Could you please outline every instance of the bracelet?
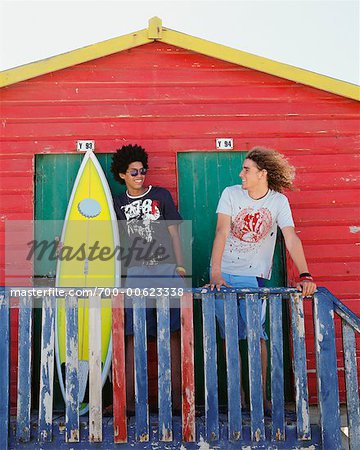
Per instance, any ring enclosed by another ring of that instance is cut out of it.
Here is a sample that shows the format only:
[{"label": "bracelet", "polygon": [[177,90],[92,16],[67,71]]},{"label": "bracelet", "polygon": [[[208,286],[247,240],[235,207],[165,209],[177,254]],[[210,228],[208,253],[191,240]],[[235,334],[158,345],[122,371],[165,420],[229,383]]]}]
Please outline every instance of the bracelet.
[{"label": "bracelet", "polygon": [[300,282],[303,281],[313,281],[313,277],[311,275],[309,276],[300,276]]},{"label": "bracelet", "polygon": [[307,277],[311,277],[312,278],[311,274],[309,272],[305,272],[303,273],[302,273],[298,276],[301,278]]}]

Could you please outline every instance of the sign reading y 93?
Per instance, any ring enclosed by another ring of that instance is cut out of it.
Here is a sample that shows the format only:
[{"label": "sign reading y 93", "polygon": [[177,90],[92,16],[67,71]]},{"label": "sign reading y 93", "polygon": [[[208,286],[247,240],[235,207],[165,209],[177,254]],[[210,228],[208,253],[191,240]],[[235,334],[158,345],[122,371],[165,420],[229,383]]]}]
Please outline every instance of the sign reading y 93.
[{"label": "sign reading y 93", "polygon": [[216,138],[216,149],[221,150],[232,150],[233,148],[233,138]]},{"label": "sign reading y 93", "polygon": [[79,140],[76,142],[77,146],[77,151],[79,152],[94,151],[95,149],[95,141],[93,140]]}]

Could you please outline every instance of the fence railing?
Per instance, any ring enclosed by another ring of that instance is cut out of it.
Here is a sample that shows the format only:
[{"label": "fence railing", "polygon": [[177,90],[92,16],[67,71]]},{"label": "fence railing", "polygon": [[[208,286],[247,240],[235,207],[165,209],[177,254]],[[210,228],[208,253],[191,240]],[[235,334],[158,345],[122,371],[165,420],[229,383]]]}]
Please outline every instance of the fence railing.
[{"label": "fence railing", "polygon": [[[135,414],[133,432],[129,430],[130,423],[126,413],[126,386],[124,312],[124,293],[112,297],[112,342],[113,432],[110,440],[116,444],[129,442],[140,447],[145,442],[170,443],[185,444],[203,440],[225,446],[230,441],[232,446],[250,444],[255,448],[271,443],[289,448],[300,443],[304,449],[320,439],[310,421],[307,377],[303,297],[294,289],[278,288],[262,289],[228,289],[219,293],[200,288],[184,293],[181,301],[181,376],[182,402],[181,417],[172,417],[169,297],[164,295],[157,298],[158,413],[156,420],[157,432],[153,432],[153,417],[149,415],[149,406],[145,296],[139,296],[134,304]],[[10,335],[9,313],[14,301],[7,288],[0,297],[0,448],[7,448],[10,440],[26,443],[50,443],[55,439],[53,421],[54,369],[54,346],[56,298],[49,296],[42,297],[42,323],[40,380],[32,379],[33,298],[26,294],[16,299],[19,310],[18,333],[19,338],[17,395],[16,434],[10,433],[9,411]],[[341,316],[345,365],[349,443],[351,449],[360,449],[360,414],[356,356],[355,333],[360,333],[360,319],[326,289],[320,287],[312,300],[314,327],[321,443],[325,449],[342,449],[334,313]],[[88,431],[81,429],[79,415],[78,338],[77,297],[66,297],[66,389],[64,438],[75,449],[78,441],[99,442],[104,440],[103,431],[101,365],[99,334],[101,326],[101,297],[91,297],[89,312],[89,408]],[[289,302],[291,314],[292,357],[295,392],[296,419],[294,424],[289,424],[285,416],[284,388],[284,364],[282,303]],[[201,302],[204,367],[204,392],[205,404],[204,417],[196,417],[195,392],[193,302]],[[272,417],[265,420],[261,374],[261,300],[268,299],[270,323],[270,361]],[[227,378],[227,416],[223,418],[219,408],[215,300],[216,296],[224,297],[226,374]],[[250,413],[244,413],[241,407],[241,377],[237,321],[239,297],[245,299],[247,323]],[[39,411],[31,411],[31,389],[34,383],[39,384]],[[37,414],[36,437],[32,424],[34,414]]]}]

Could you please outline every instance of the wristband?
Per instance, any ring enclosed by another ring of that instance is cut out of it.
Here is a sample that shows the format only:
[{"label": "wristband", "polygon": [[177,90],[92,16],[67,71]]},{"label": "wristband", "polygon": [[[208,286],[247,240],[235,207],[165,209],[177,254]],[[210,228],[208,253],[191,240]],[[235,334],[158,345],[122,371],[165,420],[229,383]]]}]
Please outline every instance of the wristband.
[{"label": "wristband", "polygon": [[303,281],[313,281],[313,277],[309,274],[300,274],[300,282]]},{"label": "wristband", "polygon": [[309,272],[305,272],[303,273],[302,273],[298,276],[301,278],[307,277],[311,277],[312,278],[311,274]]}]

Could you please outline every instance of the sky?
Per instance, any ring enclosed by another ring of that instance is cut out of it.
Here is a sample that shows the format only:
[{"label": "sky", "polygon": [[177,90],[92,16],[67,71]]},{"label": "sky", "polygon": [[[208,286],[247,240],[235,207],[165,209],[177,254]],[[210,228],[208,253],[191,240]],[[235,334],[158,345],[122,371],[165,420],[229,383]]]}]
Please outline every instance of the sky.
[{"label": "sky", "polygon": [[145,28],[150,18],[156,15],[162,19],[163,26],[277,61],[282,62],[355,84],[360,84],[360,0],[220,0],[216,1],[200,0],[168,0],[164,1],[142,0],[109,0],[99,1],[77,0],[73,1],[61,0],[0,0],[0,71],[52,56]]}]

